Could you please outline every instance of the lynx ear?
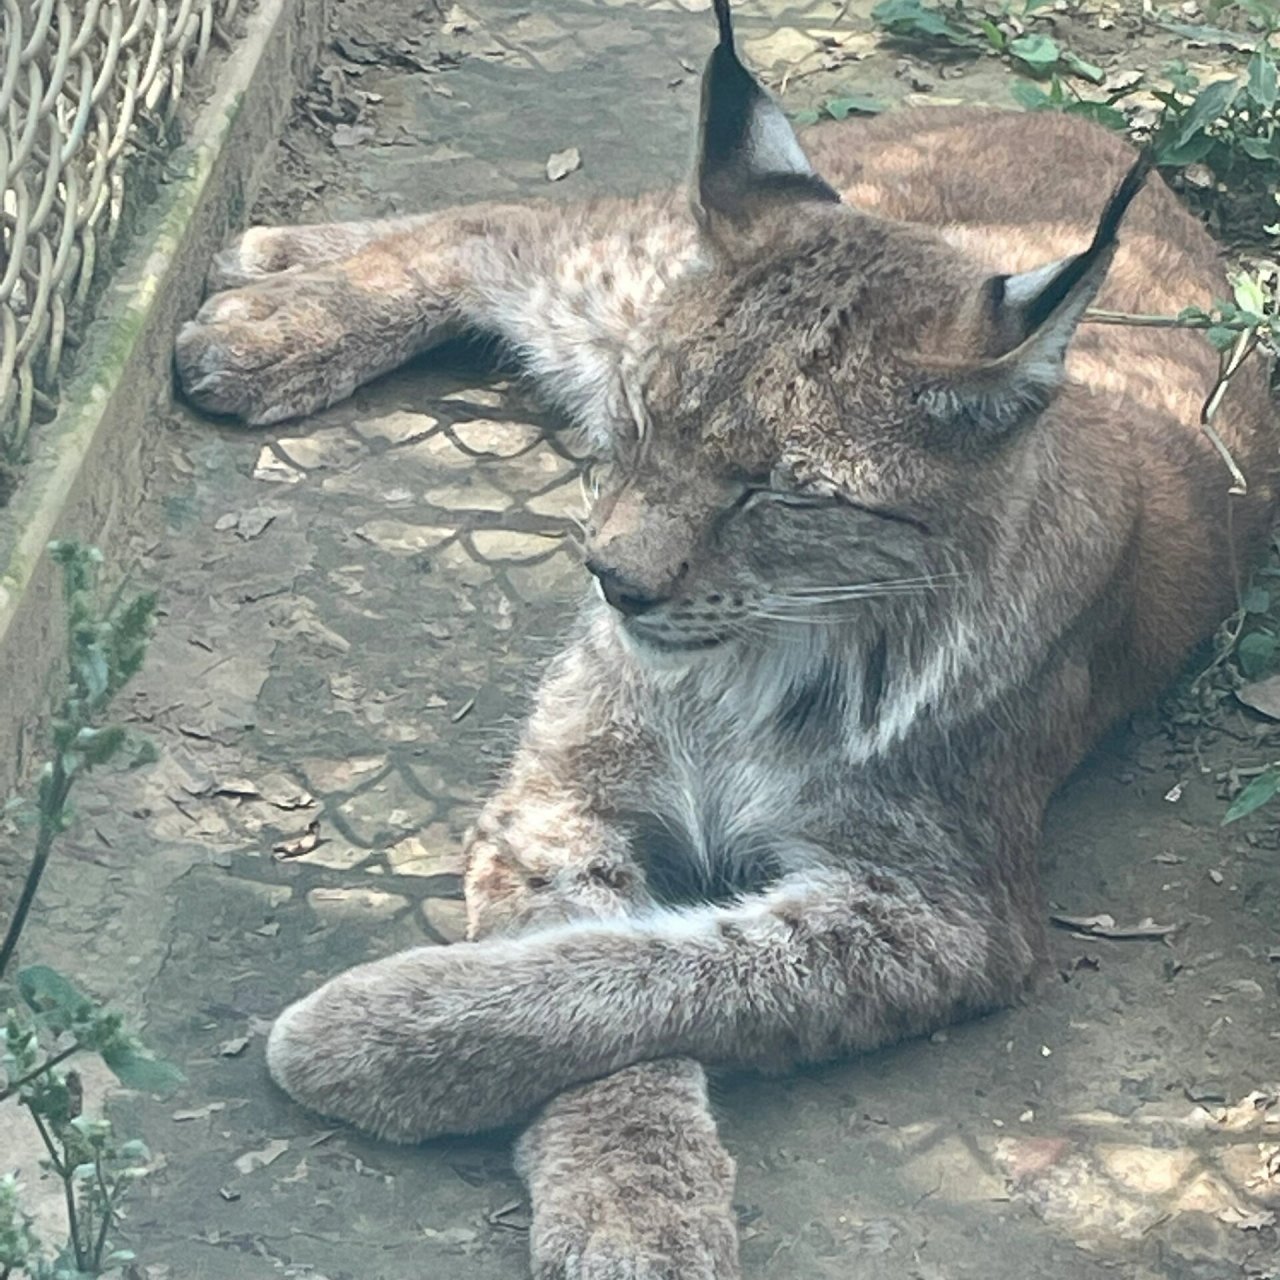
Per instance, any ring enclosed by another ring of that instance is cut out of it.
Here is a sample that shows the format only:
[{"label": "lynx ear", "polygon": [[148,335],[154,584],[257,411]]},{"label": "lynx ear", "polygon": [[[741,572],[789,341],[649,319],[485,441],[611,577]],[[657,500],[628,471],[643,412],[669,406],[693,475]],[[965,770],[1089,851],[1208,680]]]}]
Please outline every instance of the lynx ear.
[{"label": "lynx ear", "polygon": [[1105,278],[1116,249],[1118,229],[1127,210],[1143,186],[1153,164],[1150,154],[1143,152],[1107,201],[1090,246],[1083,252],[1024,273],[993,277],[986,282],[983,321],[992,358],[929,386],[923,397],[939,414],[990,430],[1001,430],[1042,409],[1064,379],[1066,352],[1078,325]]},{"label": "lynx ear", "polygon": [[759,204],[772,199],[839,202],[839,195],[813,171],[783,112],[743,65],[736,54],[728,0],[713,0],[719,28],[719,41],[709,60],[703,77],[695,212],[704,223],[719,215],[736,222],[747,219]]}]

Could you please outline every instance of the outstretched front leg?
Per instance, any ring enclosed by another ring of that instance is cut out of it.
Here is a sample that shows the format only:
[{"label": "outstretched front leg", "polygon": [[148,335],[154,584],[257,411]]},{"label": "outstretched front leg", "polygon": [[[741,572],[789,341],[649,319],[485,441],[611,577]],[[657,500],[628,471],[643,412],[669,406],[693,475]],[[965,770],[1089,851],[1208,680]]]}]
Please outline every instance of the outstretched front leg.
[{"label": "outstretched front leg", "polygon": [[[531,1253],[535,1280],[738,1280],[739,1273],[732,1196],[735,1166],[718,1139],[702,1066],[687,1058],[642,1063],[553,1097],[535,1118],[517,1147],[517,1167],[529,1189],[532,1206]],[[546,690],[503,790],[487,804],[469,841],[466,887],[472,939],[511,939],[543,929],[632,916],[652,910],[643,867],[634,859],[628,833],[601,812],[608,781],[601,776],[602,757],[585,721],[564,725],[547,707],[565,708],[565,699],[591,686],[590,674],[569,667]],[[358,1064],[341,1048],[294,1037],[287,1012],[270,1042],[269,1061],[275,1078],[303,1102],[354,1117],[376,1132],[403,1138],[414,1119],[398,1114],[395,1099],[364,1098]],[[623,743],[617,725],[599,731],[638,762],[631,782],[644,786],[643,743]],[[376,980],[339,1014],[367,1026],[364,1002],[381,998]],[[449,949],[462,955],[507,942],[490,941]],[[326,1082],[323,1100],[312,1086],[321,1076]]]},{"label": "outstretched front leg", "polygon": [[185,395],[200,407],[260,425],[312,412],[344,398],[360,385],[461,332],[489,333],[507,342],[555,401],[591,430],[625,409],[617,384],[617,368],[627,342],[670,278],[686,268],[695,255],[694,224],[682,201],[673,195],[592,201],[579,205],[479,205],[384,222],[252,229],[216,260],[211,276],[216,291],[179,334],[175,357]]},{"label": "outstretched front leg", "polygon": [[903,830],[919,825],[940,842],[949,838],[945,829],[905,813],[884,833],[868,824],[858,832],[868,860],[787,876],[769,891],[736,904],[580,922],[467,948],[417,949],[349,971],[286,1011],[272,1034],[272,1070],[289,1091],[316,1108],[405,1140],[508,1124],[567,1087],[649,1059],[683,1055],[705,1063],[778,1067],[871,1049],[1010,1002],[1025,988],[1044,939],[1034,914],[1002,891],[985,888],[978,852],[940,846],[921,849],[916,869],[880,870],[874,846],[900,847]]},{"label": "outstretched front leg", "polygon": [[516,1145],[516,1167],[529,1188],[533,1211],[530,1245],[534,1280],[739,1280],[738,1244],[732,1204],[735,1164],[721,1145],[709,1104],[704,1069],[691,1059],[665,1059],[639,1064],[565,1091],[550,1102]]}]

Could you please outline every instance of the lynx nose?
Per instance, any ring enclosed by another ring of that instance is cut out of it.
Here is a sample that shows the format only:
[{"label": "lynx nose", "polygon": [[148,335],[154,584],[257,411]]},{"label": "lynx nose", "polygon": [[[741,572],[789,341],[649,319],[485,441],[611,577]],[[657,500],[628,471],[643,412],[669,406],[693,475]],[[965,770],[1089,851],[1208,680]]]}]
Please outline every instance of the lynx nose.
[{"label": "lynx nose", "polygon": [[670,593],[664,594],[649,586],[630,580],[617,570],[588,560],[587,567],[596,579],[606,601],[616,610],[626,616],[633,617],[649,612],[671,598]]}]

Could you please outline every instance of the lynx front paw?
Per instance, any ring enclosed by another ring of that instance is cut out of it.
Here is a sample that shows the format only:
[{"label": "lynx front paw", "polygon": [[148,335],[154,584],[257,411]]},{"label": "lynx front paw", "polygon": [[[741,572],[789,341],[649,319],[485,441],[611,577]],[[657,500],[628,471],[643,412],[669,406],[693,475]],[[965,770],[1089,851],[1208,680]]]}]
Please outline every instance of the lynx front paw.
[{"label": "lynx front paw", "polygon": [[735,1165],[720,1143],[708,1107],[703,1069],[689,1060],[666,1060],[638,1065],[565,1092],[552,1101],[519,1143],[516,1162],[530,1189],[534,1214],[531,1241],[533,1280],[737,1280],[740,1276],[735,1222],[731,1204]]},{"label": "lynx front paw", "polygon": [[340,265],[299,272],[284,268],[248,286],[213,294],[178,335],[175,363],[186,396],[204,410],[235,416],[257,426],[307,414],[346,398],[359,385],[401,364],[419,349],[424,332],[443,329],[429,299],[420,297],[410,276],[393,266],[384,275],[355,273]]},{"label": "lynx front paw", "polygon": [[263,425],[315,411],[349,395],[367,370],[369,356],[359,335],[359,311],[341,280],[320,275],[271,276],[255,285],[214,295],[180,331],[176,348],[177,371],[183,391],[194,404],[207,411],[235,416],[253,425]]},{"label": "lynx front paw", "polygon": [[668,1203],[649,1202],[642,1229],[615,1222],[598,1223],[593,1217],[593,1207],[589,1200],[568,1213],[546,1215],[533,1243],[532,1280],[740,1280],[733,1223],[714,1218],[700,1220],[698,1212],[683,1211]]},{"label": "lynx front paw", "polygon": [[283,1011],[272,1026],[265,1050],[271,1076],[294,1100],[326,1116],[343,1120],[392,1141],[416,1142],[448,1132],[468,1132],[511,1120],[512,1091],[510,1077],[503,1078],[500,1035],[494,1035],[483,1048],[500,1050],[497,1062],[474,1063],[466,1016],[491,992],[495,975],[468,963],[480,949],[462,945],[448,948],[423,947],[346,971]]},{"label": "lynx front paw", "polygon": [[275,1081],[299,1103],[393,1141],[416,1142],[447,1133],[468,1133],[522,1121],[564,1086],[597,1071],[595,1055],[578,1049],[563,1014],[571,987],[555,979],[569,977],[569,967],[548,966],[545,955],[527,963],[525,943],[505,942],[417,948],[346,971],[284,1010],[270,1031],[266,1062]]}]

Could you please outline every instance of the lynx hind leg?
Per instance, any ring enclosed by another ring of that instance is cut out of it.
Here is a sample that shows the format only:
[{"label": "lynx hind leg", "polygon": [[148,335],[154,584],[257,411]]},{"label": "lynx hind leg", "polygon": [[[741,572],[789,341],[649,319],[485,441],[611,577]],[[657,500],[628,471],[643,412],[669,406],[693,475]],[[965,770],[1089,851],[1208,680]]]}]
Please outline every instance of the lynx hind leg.
[{"label": "lynx hind leg", "polygon": [[664,1060],[639,1064],[561,1094],[550,1103],[521,1138],[516,1151],[516,1167],[528,1186],[533,1210],[531,1255],[533,1280],[739,1280],[736,1222],[732,1207],[735,1165],[721,1144],[710,1111],[703,1069],[692,1060]]}]

